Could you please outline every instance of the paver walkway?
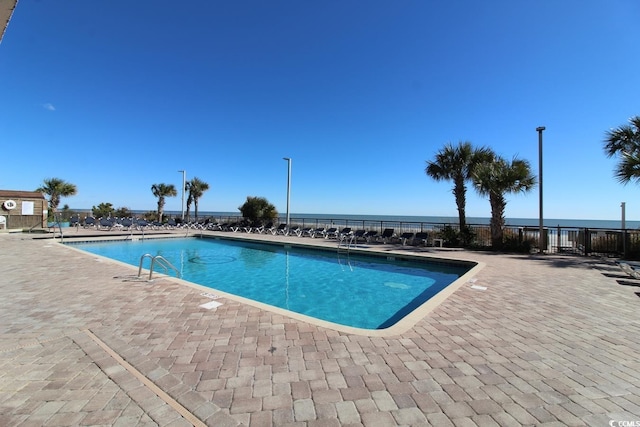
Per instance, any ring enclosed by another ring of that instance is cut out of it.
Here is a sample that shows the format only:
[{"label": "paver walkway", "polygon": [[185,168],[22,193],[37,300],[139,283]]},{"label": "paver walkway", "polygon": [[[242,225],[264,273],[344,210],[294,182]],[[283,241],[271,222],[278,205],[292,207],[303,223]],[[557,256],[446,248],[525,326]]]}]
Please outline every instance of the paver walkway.
[{"label": "paver walkway", "polygon": [[[574,425],[609,426],[611,421],[640,421],[640,281],[626,277],[612,262],[600,259],[553,256],[502,255],[456,251],[446,253],[448,257],[479,260],[486,263],[473,282],[487,290],[474,289],[468,282],[410,330],[396,336],[372,337],[353,335],[320,327],[228,299],[214,311],[198,307],[209,300],[200,290],[164,278],[149,283],[130,280],[136,269],[21,234],[0,234],[0,425],[15,426],[111,425],[308,426],[457,426]],[[411,251],[416,249],[380,245],[380,250]]]}]

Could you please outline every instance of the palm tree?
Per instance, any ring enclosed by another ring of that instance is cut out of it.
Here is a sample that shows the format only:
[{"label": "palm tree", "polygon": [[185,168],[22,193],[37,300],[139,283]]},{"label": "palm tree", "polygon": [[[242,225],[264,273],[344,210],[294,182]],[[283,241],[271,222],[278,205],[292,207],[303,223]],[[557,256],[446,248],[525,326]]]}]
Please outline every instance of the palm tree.
[{"label": "palm tree", "polygon": [[529,161],[514,158],[510,162],[494,154],[493,160],[479,164],[474,170],[472,177],[475,189],[481,196],[488,196],[491,208],[491,217],[490,224],[492,244],[494,249],[501,249],[503,244],[503,229],[505,222],[505,212],[507,201],[505,195],[509,193],[524,193],[530,191],[536,184],[536,178],[532,173]]},{"label": "palm tree", "polygon": [[43,180],[43,185],[34,191],[42,192],[49,197],[49,218],[52,219],[60,203],[62,197],[67,197],[75,195],[77,192],[77,188],[75,185],[58,178],[52,178]]},{"label": "palm tree", "polygon": [[275,220],[278,216],[278,213],[274,205],[269,202],[265,197],[256,197],[248,196],[244,204],[238,208],[245,219],[250,222],[250,225],[257,226],[267,222]]},{"label": "palm tree", "polygon": [[195,216],[196,222],[198,218],[198,201],[200,197],[202,197],[203,193],[209,189],[209,184],[195,177],[188,182],[187,182],[185,186],[185,190],[188,194],[186,205],[186,215],[189,219],[190,206],[192,202],[194,204]]},{"label": "palm tree", "polygon": [[470,178],[474,168],[480,163],[491,159],[491,150],[485,147],[475,148],[469,141],[465,142],[460,142],[455,146],[449,142],[441,150],[437,152],[434,161],[427,161],[427,165],[425,169],[425,173],[436,181],[449,180],[453,181],[454,185],[452,191],[456,202],[458,213],[460,230],[464,235],[466,232],[466,183]]},{"label": "palm tree", "polygon": [[157,208],[158,221],[162,223],[162,219],[164,211],[165,201],[165,197],[173,197],[177,196],[177,192],[175,187],[173,184],[169,184],[169,185],[161,183],[162,184],[152,184],[151,190],[154,196],[158,198]]},{"label": "palm tree", "polygon": [[629,124],[611,130],[606,133],[605,146],[604,148],[608,158],[617,155],[620,157],[620,161],[616,167],[614,174],[618,181],[625,184],[633,180],[640,181],[640,116],[636,116],[629,119]]}]

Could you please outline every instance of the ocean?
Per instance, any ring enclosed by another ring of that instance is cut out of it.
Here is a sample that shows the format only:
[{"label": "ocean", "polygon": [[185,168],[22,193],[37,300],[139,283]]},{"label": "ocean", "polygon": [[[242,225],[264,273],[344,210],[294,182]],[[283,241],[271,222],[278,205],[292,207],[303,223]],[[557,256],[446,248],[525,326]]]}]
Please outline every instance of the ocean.
[{"label": "ocean", "polygon": [[[329,214],[310,214],[290,213],[290,218],[297,221],[304,219],[319,219],[327,222],[342,223],[346,220],[351,221],[384,222],[417,222],[445,224],[458,224],[458,217],[424,216],[367,215]],[[545,218],[543,222],[545,227],[565,227],[588,228],[622,229],[621,220],[597,220],[575,219],[561,219]],[[539,218],[506,218],[506,226],[539,227]],[[199,218],[213,217],[217,218],[234,217],[240,217],[240,212],[223,212],[202,211],[198,212]],[[488,225],[491,218],[479,217],[467,217],[467,224],[472,225]],[[627,221],[625,225],[626,229],[640,229],[640,221]],[[174,216],[181,216],[181,211],[166,211],[165,213]],[[281,220],[286,214],[279,213]],[[192,219],[194,213],[192,209],[191,214]]]}]

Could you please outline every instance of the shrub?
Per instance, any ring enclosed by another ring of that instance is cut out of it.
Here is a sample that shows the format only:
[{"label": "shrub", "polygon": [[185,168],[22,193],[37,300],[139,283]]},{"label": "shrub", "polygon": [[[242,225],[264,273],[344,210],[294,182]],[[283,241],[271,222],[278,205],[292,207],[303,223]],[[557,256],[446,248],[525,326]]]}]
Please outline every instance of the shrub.
[{"label": "shrub", "polygon": [[101,203],[97,206],[93,206],[92,209],[92,215],[96,218],[106,218],[111,216],[114,211],[113,205],[110,203]]},{"label": "shrub", "polygon": [[267,198],[261,197],[256,197],[248,196],[244,204],[238,208],[245,220],[249,221],[252,226],[258,226],[270,221],[274,221],[278,217],[278,213],[274,205],[268,202]]}]

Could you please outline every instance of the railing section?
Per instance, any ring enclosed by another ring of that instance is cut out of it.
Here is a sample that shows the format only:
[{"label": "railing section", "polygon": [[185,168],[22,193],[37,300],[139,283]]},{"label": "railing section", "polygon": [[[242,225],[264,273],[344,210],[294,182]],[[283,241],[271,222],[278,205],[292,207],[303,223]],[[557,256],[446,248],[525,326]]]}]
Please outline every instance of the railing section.
[{"label": "railing section", "polygon": [[[615,229],[572,227],[560,226],[552,227],[544,226],[541,239],[539,226],[510,225],[503,227],[503,242],[527,243],[534,251],[542,246],[543,252],[548,253],[583,255],[628,256],[640,258],[640,229]],[[335,218],[290,218],[290,226],[336,228],[340,229],[349,227],[355,230],[363,229],[369,231],[376,231],[379,235],[386,229],[393,229],[397,236],[406,232],[427,233],[431,242],[435,239],[442,239],[446,246],[456,247],[461,245],[454,237],[459,234],[459,225],[454,223],[413,222],[397,221],[381,221]],[[491,230],[488,224],[467,224],[472,233],[471,247],[492,247]],[[231,223],[241,221],[240,216],[226,216],[211,220],[221,223]],[[285,218],[279,218],[279,222],[285,222]]]}]

